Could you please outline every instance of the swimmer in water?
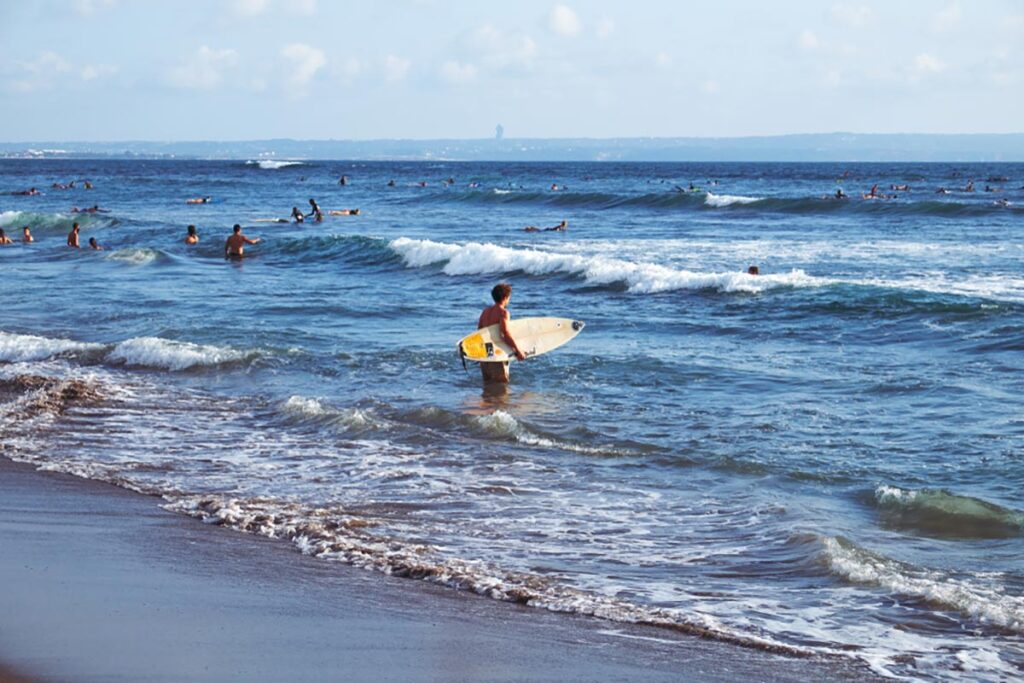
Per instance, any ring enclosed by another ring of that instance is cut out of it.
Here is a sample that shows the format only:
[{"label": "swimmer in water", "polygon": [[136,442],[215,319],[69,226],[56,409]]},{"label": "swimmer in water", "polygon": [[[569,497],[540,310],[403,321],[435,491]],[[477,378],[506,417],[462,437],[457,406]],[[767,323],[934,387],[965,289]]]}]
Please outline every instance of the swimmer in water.
[{"label": "swimmer in water", "polygon": [[330,210],[327,215],[336,216],[357,216],[361,213],[359,207],[354,209],[334,210]]},{"label": "swimmer in water", "polygon": [[566,220],[562,220],[558,225],[546,228],[545,227],[545,231],[551,231],[566,232],[568,224]]},{"label": "swimmer in water", "polygon": [[13,244],[13,240],[7,236],[4,229],[0,227],[0,245],[8,245]]},{"label": "swimmer in water", "polygon": [[293,207],[291,214],[291,218],[297,223],[303,223],[305,218],[303,214],[299,211],[297,207]]},{"label": "swimmer in water", "polygon": [[22,242],[25,243],[31,243],[35,241],[30,231],[30,226],[23,226],[22,231],[23,229]]},{"label": "swimmer in water", "polygon": [[244,248],[245,244],[254,245],[263,241],[259,238],[252,239],[242,234],[240,225],[236,223],[233,227],[233,234],[227,238],[225,245],[225,259],[241,259],[244,255]]},{"label": "swimmer in water", "polygon": [[92,250],[100,251],[104,250],[104,247],[100,246],[97,241],[95,237],[90,237],[88,243]]},{"label": "swimmer in water", "polygon": [[204,204],[212,202],[212,197],[208,196],[196,198],[191,198],[186,200],[186,204]]},{"label": "swimmer in water", "polygon": [[184,241],[186,245],[195,245],[199,243],[199,237],[197,233],[195,225],[187,225],[187,235]]},{"label": "swimmer in water", "polygon": [[79,224],[75,222],[72,227],[67,239],[67,246],[75,248],[80,248],[79,237],[80,229]]},{"label": "swimmer in water", "polygon": [[755,276],[759,275],[759,267],[755,265],[748,266],[747,273],[748,275]]}]

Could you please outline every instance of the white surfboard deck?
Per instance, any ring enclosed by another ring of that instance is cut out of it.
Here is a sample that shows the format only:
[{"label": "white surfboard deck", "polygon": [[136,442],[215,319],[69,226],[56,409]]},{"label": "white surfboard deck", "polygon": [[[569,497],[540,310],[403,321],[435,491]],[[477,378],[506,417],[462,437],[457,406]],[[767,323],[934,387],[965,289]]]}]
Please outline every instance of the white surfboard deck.
[{"label": "white surfboard deck", "polygon": [[[581,321],[564,318],[544,317],[514,319],[509,322],[509,331],[522,352],[528,357],[538,356],[560,347],[573,339],[586,325]],[[456,346],[464,359],[480,362],[503,362],[516,360],[513,350],[502,339],[499,323],[478,330],[460,340]]]}]

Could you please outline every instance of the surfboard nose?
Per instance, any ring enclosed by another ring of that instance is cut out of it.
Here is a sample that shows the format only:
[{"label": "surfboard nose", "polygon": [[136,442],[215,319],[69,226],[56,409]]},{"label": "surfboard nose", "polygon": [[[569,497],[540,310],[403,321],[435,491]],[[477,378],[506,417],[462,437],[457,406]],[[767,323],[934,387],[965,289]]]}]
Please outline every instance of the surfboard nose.
[{"label": "surfboard nose", "polygon": [[572,323],[572,327],[574,331],[579,332],[585,327],[585,323],[583,321],[575,320]]}]

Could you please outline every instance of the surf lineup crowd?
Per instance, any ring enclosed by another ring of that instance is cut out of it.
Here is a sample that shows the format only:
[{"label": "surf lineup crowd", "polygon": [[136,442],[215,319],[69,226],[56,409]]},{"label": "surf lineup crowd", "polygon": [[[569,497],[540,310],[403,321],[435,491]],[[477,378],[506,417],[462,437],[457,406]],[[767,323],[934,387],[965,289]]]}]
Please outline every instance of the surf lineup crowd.
[{"label": "surf lineup crowd", "polygon": [[[304,223],[308,220],[319,224],[326,216],[360,216],[360,208],[323,211],[315,199],[309,198],[309,212],[303,213],[297,206],[293,207],[289,218],[257,219],[257,222],[280,223]],[[261,243],[262,238],[250,238],[243,234],[239,224],[235,224],[225,243],[225,258],[236,259],[244,256],[244,245]],[[910,184],[890,184],[891,195],[879,190],[879,183],[874,183],[870,189],[860,195],[862,200],[891,200],[900,197],[896,192],[911,192]],[[556,225],[544,228],[530,225],[522,229],[525,233],[558,232],[566,233],[569,221],[563,220]],[[947,195],[957,192],[970,194],[976,192],[974,179],[968,178],[964,187],[951,189],[942,186],[935,190],[935,194]],[[66,183],[53,182],[51,188],[57,190],[76,189],[78,182],[84,190],[93,190],[93,184],[89,180],[79,181],[72,180]],[[992,184],[1009,182],[1009,178],[1005,176],[992,176],[987,178],[983,191],[987,193],[999,193],[1004,189]],[[67,238],[67,245],[72,248],[81,248],[79,237],[80,225],[75,221]],[[70,213],[75,214],[109,213],[110,209],[104,209],[95,204],[86,208],[72,207]],[[195,225],[189,224],[184,242],[188,246],[199,244],[199,236]],[[707,191],[691,182],[686,189],[676,184],[673,189],[679,193],[703,193]],[[187,205],[209,204],[215,201],[211,195],[185,199]],[[39,196],[44,194],[34,186],[26,190],[10,192],[11,196]],[[821,196],[825,200],[846,200],[850,197],[840,187],[835,193]],[[20,243],[31,243],[35,241],[29,226],[23,226]],[[8,236],[4,228],[0,227],[0,246],[15,244],[15,240]],[[563,192],[569,189],[566,184],[551,183],[550,192]],[[89,248],[96,251],[106,250],[91,236],[88,241]],[[746,271],[749,275],[760,275],[759,267],[751,264]],[[452,176],[441,181],[443,187],[455,186],[456,182]],[[996,205],[1007,207],[1012,205],[1005,197],[992,202]],[[341,186],[347,186],[350,182],[348,175],[342,175],[337,182]],[[429,184],[424,179],[409,186],[424,188]],[[475,181],[468,184],[469,189],[480,188],[480,183]],[[851,176],[850,171],[845,171],[837,183]],[[386,187],[397,187],[395,180],[391,179],[386,183]],[[708,180],[706,185],[715,187],[719,184],[717,180]],[[587,176],[583,180],[593,180],[593,176]],[[960,176],[958,171],[953,177]]]}]

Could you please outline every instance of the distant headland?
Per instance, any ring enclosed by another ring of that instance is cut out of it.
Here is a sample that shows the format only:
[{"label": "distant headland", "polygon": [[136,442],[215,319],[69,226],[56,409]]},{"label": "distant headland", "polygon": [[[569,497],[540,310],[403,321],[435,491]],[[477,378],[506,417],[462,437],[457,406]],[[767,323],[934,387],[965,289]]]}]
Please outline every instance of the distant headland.
[{"label": "distant headland", "polygon": [[588,161],[631,162],[711,162],[716,161],[791,162],[1024,162],[1024,133],[1000,134],[883,134],[829,133],[725,138],[537,138],[345,140],[338,139],[316,140],[275,139],[243,141],[219,141],[0,142],[0,158],[25,158],[286,159],[419,160],[529,162]]}]

